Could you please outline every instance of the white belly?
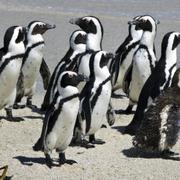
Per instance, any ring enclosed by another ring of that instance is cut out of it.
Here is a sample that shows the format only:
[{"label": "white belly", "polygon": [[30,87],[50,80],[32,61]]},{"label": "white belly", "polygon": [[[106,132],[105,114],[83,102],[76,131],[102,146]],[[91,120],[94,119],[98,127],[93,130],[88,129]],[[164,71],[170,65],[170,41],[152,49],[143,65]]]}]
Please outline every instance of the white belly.
[{"label": "white belly", "polygon": [[42,63],[43,54],[38,51],[32,50],[29,55],[28,58],[23,66],[22,71],[23,71],[24,79],[24,83],[25,95],[29,94],[31,91],[35,89],[36,82],[38,77],[39,72],[41,63]]},{"label": "white belly", "polygon": [[45,148],[46,146],[50,152],[51,151],[54,149],[56,149],[61,152],[62,151],[63,151],[67,148],[71,141],[73,134],[74,127],[76,120],[77,115],[79,106],[79,100],[76,98],[64,104],[60,115],[59,116],[52,130],[48,135],[46,139],[46,144]]},{"label": "white belly", "polygon": [[111,83],[109,82],[107,83],[103,86],[103,88],[101,94],[99,96],[92,113],[91,116],[91,123],[89,131],[88,130],[87,135],[93,134],[95,133],[101,128],[102,124],[106,122],[106,115],[108,108],[110,100],[112,87],[111,88]]},{"label": "white belly", "polygon": [[148,57],[148,55],[146,51],[143,53],[144,50],[141,50],[140,52],[136,54],[135,59],[134,57],[133,62],[132,79],[130,85],[129,97],[131,100],[131,101],[136,103],[137,102],[141,91],[144,84],[149,76],[150,76],[151,72],[150,63]]},{"label": "white belly", "polygon": [[0,109],[7,105],[12,105],[14,101],[15,97],[14,98],[15,94],[16,86],[19,75],[22,62],[22,58],[18,58],[18,59],[10,61],[9,63],[4,69],[0,75]]}]

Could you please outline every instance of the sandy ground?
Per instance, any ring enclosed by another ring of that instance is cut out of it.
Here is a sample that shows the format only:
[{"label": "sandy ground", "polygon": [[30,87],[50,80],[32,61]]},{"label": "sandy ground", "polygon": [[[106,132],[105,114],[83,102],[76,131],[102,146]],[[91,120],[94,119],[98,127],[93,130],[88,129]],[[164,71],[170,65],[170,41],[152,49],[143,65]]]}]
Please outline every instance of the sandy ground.
[{"label": "sandy ground", "polygon": [[[31,149],[33,145],[39,137],[42,125],[42,120],[43,116],[27,108],[22,110],[13,110],[14,116],[22,117],[25,121],[17,122],[10,122],[4,119],[5,113],[2,109],[0,112],[1,119],[0,124],[0,166],[9,165],[7,176],[13,176],[12,180],[26,180],[32,179],[38,180],[45,179],[49,180],[54,179],[65,179],[69,180],[80,179],[84,180],[89,179],[96,180],[123,179],[142,180],[146,179],[153,180],[157,180],[161,179],[168,180],[178,180],[180,177],[180,170],[179,161],[173,160],[165,160],[151,155],[140,153],[132,147],[132,137],[128,135],[122,135],[124,126],[128,124],[132,118],[132,115],[117,115],[115,124],[111,128],[101,129],[96,136],[106,141],[105,145],[98,145],[92,149],[86,149],[78,147],[69,147],[66,151],[66,157],[75,160],[79,163],[72,166],[66,165],[49,169],[45,164],[43,152],[35,152]],[[78,17],[87,14],[83,12],[76,13],[63,11],[55,12],[50,9],[32,9],[30,10],[25,7],[17,8],[13,6],[4,4],[0,2],[0,38],[2,45],[3,35],[7,27],[17,24],[26,25],[31,21],[36,19],[45,21],[57,25],[56,29],[45,34],[46,47],[45,52],[45,58],[52,71],[57,63],[64,55],[68,48],[68,40],[71,32],[79,28],[68,24],[69,19],[75,16]],[[93,13],[101,19],[104,29],[103,49],[114,52],[127,35],[127,23],[132,17],[123,16],[119,17],[104,14]],[[158,28],[158,33],[156,39],[156,46],[158,58],[160,53],[160,43],[163,36],[167,31],[180,30],[180,21],[161,17],[163,18]],[[34,103],[40,107],[44,93],[40,79],[38,80],[37,93],[34,99]],[[126,98],[125,99],[113,100],[114,108],[125,108],[128,102]],[[177,152],[180,152],[180,142],[172,149]],[[169,4],[169,8],[177,8],[176,5]],[[163,7],[152,5],[155,10]],[[126,5],[126,9],[130,11],[131,7]],[[136,15],[142,14],[139,10]],[[58,157],[54,152],[53,157]],[[138,8],[134,6],[132,8]]]}]

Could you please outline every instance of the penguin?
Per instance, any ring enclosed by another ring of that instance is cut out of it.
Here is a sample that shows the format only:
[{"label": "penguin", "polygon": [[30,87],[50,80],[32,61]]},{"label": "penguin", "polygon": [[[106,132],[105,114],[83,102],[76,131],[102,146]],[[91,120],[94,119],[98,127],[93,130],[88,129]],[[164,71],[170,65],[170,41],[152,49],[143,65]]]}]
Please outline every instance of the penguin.
[{"label": "penguin", "polygon": [[8,119],[12,121],[13,120],[21,120],[18,118],[13,117],[12,112],[12,107],[14,103],[16,95],[16,84],[18,80],[19,74],[20,76],[20,71],[22,63],[22,61],[25,51],[24,43],[23,43],[25,36],[25,28],[24,28],[20,26],[10,26],[6,31],[4,37],[4,47],[0,49],[0,100],[0,109],[1,109],[5,108],[7,116]]},{"label": "penguin", "polygon": [[39,21],[34,21],[30,22],[27,28],[27,38],[25,43],[26,45],[26,51],[23,60],[21,71],[22,72],[19,80],[17,88],[18,90],[16,100],[16,104],[18,104],[25,95],[27,97],[27,101],[26,105],[31,108],[35,106],[32,105],[32,98],[35,92],[35,91],[37,80],[41,65],[45,63],[43,59],[44,40],[42,35],[48,30],[50,29],[54,29],[56,25],[52,25]]},{"label": "penguin", "polygon": [[113,54],[105,52],[106,51],[98,51],[91,56],[90,63],[90,74],[89,81],[88,81],[80,94],[80,110],[77,121],[79,126],[76,126],[76,128],[75,132],[80,134],[82,138],[82,146],[85,146],[86,148],[90,147],[94,147],[94,145],[90,146],[86,143],[85,138],[86,135],[89,136],[89,142],[92,144],[102,144],[105,142],[100,140],[98,141],[96,140],[94,135],[101,127],[105,122],[106,116],[106,115],[111,97],[112,87],[111,81],[111,77],[107,64],[110,59],[113,58]]},{"label": "penguin", "polygon": [[57,89],[57,81],[59,76],[62,72],[66,70],[77,71],[77,60],[80,55],[81,54],[85,52],[86,48],[86,34],[84,31],[80,30],[75,30],[71,35],[69,41],[70,47],[66,54],[56,66],[52,75],[49,82],[48,88],[44,97],[44,98],[43,102],[41,106],[41,110],[44,111],[48,108],[49,104],[52,102],[53,98],[56,93]]},{"label": "penguin", "polygon": [[[124,77],[132,62],[133,55],[134,53],[137,49],[139,45],[141,37],[142,37],[143,30],[136,27],[138,25],[129,24],[129,33],[127,37],[126,37],[124,41],[119,47],[116,51],[115,54],[114,70],[112,76],[113,74],[113,91],[115,91],[121,88],[122,88],[123,84]],[[132,18],[135,20],[139,18],[139,16]]]},{"label": "penguin", "polygon": [[[78,64],[78,73],[83,74],[88,77],[90,76],[90,69],[89,64],[91,57],[92,56],[94,52],[101,51],[102,49],[102,43],[104,32],[104,30],[101,22],[100,19],[94,16],[83,16],[85,17],[77,18],[73,18],[68,21],[72,24],[78,25],[79,27],[87,33],[86,52],[82,55],[79,57]],[[107,120],[109,125],[113,125],[115,121],[115,114],[111,101],[107,112]],[[82,90],[84,85],[81,82],[81,86],[79,86],[80,91]],[[113,59],[109,60],[112,61],[113,61]],[[107,64],[111,64],[110,62]]]},{"label": "penguin", "polygon": [[136,133],[135,137],[133,139],[133,145],[138,148],[142,149],[148,152],[153,152],[160,153],[160,155],[164,158],[166,158],[176,154],[176,153],[172,152],[171,150],[172,148],[176,143],[178,139],[180,132],[180,67],[175,73],[173,78],[171,87],[170,87],[163,91],[161,93],[153,102],[147,109],[147,110],[144,114],[143,120],[141,125]]},{"label": "penguin", "polygon": [[170,32],[164,35],[161,46],[161,56],[154,70],[145,83],[140,94],[138,103],[136,111],[132,121],[130,123],[125,129],[125,133],[129,134],[134,135],[136,130],[137,130],[141,123],[142,118],[143,120],[143,115],[146,109],[160,93],[163,90],[167,88],[171,85],[172,79],[177,67],[176,62],[177,64],[177,49],[178,45],[180,42],[180,33],[178,32]]},{"label": "penguin", "polygon": [[130,72],[131,72],[131,78],[129,78],[130,82],[128,82],[129,86],[128,93],[129,100],[129,104],[126,110],[127,113],[132,111],[132,106],[138,102],[139,95],[143,86],[145,82],[152,72],[155,66],[157,61],[154,48],[154,42],[157,30],[157,26],[160,22],[156,20],[151,16],[147,15],[143,15],[138,17],[138,18],[128,22],[129,24],[133,24],[136,25],[137,29],[142,29],[143,33],[140,41],[138,49],[135,52],[133,56],[132,64]]},{"label": "penguin", "polygon": [[80,102],[79,97],[79,91],[77,87],[78,83],[87,79],[82,75],[78,75],[77,73],[70,71],[65,71],[63,72],[62,72],[58,79],[58,83],[57,85],[58,89],[51,104],[50,105],[47,110],[45,116],[42,133],[40,138],[41,139],[37,140],[42,142],[38,144],[44,145],[39,150],[43,149],[45,155],[46,161],[47,166],[51,168],[53,166],[53,162],[50,156],[50,153],[55,149],[59,154],[59,165],[66,164],[64,163],[72,164],[77,162],[73,160],[67,160],[65,157],[65,151],[70,143],[73,135],[73,131],[76,120],[76,115],[77,117]]}]

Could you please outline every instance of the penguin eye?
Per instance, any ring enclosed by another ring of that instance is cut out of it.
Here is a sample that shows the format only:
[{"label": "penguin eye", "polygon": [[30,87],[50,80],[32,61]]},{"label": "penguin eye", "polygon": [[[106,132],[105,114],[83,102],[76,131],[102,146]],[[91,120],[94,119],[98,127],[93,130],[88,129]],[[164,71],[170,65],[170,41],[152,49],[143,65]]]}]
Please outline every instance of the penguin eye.
[{"label": "penguin eye", "polygon": [[72,78],[73,76],[73,74],[69,74],[69,78]]}]

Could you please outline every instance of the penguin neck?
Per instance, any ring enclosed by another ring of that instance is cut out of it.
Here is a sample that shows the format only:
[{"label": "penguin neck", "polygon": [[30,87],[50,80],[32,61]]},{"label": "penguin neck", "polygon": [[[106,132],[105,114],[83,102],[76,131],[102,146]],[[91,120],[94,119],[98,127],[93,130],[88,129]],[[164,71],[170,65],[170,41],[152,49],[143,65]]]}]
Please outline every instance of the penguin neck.
[{"label": "penguin neck", "polygon": [[78,87],[70,86],[66,86],[65,88],[60,87],[59,89],[58,87],[59,94],[63,97],[61,98],[65,98],[73,95],[79,93],[78,89],[76,88]]},{"label": "penguin neck", "polygon": [[98,32],[95,34],[89,33],[87,36],[87,40],[86,45],[87,43],[86,47],[86,50],[90,50],[97,51],[102,50],[102,33],[98,33]]},{"label": "penguin neck", "polygon": [[167,47],[166,51],[165,52],[166,56],[165,54],[166,60],[166,64],[168,64],[172,65],[176,63],[177,61],[177,49],[176,47],[173,51],[172,48]]},{"label": "penguin neck", "polygon": [[24,54],[25,52],[25,47],[23,42],[21,42],[21,43],[9,46],[8,50],[8,54],[11,56],[20,54]]},{"label": "penguin neck", "polygon": [[80,44],[76,46],[75,46],[73,50],[73,53],[74,51],[77,55],[78,54],[82,53],[86,51],[86,45],[84,44]]},{"label": "penguin neck", "polygon": [[147,31],[145,31],[142,36],[141,41],[140,39],[140,44],[147,46],[149,49],[153,50],[154,49],[154,45],[155,35],[156,35],[155,31],[151,32]]},{"label": "penguin neck", "polygon": [[95,77],[98,79],[96,80],[101,79],[101,81],[103,81],[107,79],[110,75],[110,74],[109,70],[107,66],[102,67],[104,68],[97,68],[95,71]]},{"label": "penguin neck", "polygon": [[28,46],[30,46],[39,42],[44,42],[43,36],[41,34],[31,35],[32,34],[28,35]]}]

